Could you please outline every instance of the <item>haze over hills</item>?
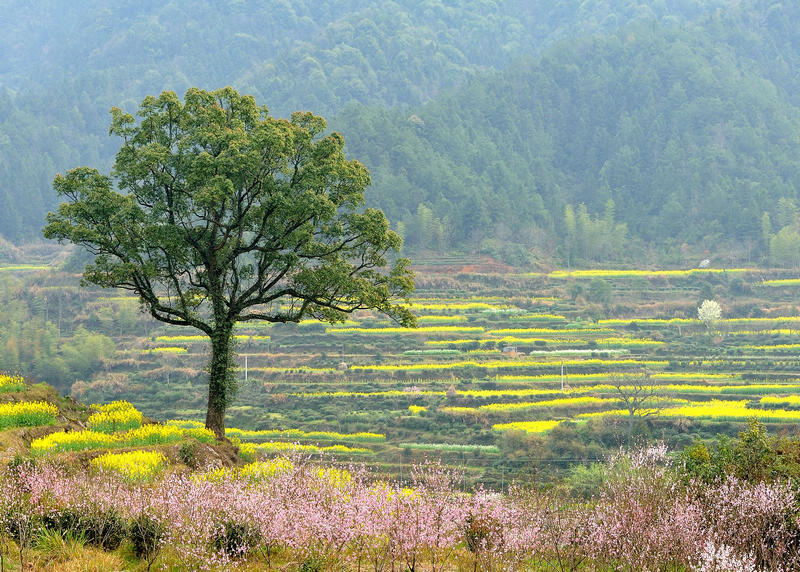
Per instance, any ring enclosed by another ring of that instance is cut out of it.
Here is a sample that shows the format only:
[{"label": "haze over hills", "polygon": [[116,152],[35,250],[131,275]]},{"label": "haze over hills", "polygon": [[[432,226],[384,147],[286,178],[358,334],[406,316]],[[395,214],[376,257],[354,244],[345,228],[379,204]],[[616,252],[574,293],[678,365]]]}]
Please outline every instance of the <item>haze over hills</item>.
[{"label": "haze over hills", "polygon": [[0,149],[0,234],[16,242],[38,238],[46,211],[58,202],[51,187],[54,173],[85,163],[107,171],[120,142],[106,136],[111,105],[133,111],[142,97],[168,88],[181,94],[191,85],[213,88],[227,83],[254,96],[281,117],[298,108],[325,114],[331,127],[344,133],[350,154],[370,167],[374,183],[369,202],[384,209],[411,249],[482,251],[519,264],[555,257],[565,263],[637,256],[656,245],[657,257],[673,262],[682,243],[713,252],[736,251],[739,258],[766,256],[779,233],[790,242],[797,236],[798,140],[798,56],[797,7],[776,2],[629,2],[613,9],[605,3],[487,2],[324,2],[137,3],[117,5],[94,0],[72,5],[2,1],[3,12],[17,14],[0,25]]}]

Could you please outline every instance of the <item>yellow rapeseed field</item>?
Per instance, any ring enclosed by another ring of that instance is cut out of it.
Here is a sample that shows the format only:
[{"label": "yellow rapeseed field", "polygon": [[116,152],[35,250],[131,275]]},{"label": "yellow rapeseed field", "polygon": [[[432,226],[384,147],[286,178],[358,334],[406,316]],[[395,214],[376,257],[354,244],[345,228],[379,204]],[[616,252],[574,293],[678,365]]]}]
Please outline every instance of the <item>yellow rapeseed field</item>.
[{"label": "yellow rapeseed field", "polygon": [[108,433],[112,433],[116,431],[124,431],[140,427],[143,421],[143,415],[133,405],[126,401],[116,401],[105,405],[95,406],[99,411],[91,415],[88,420],[89,428],[93,430]]},{"label": "yellow rapeseed field", "polygon": [[562,421],[554,420],[547,420],[543,421],[523,421],[491,425],[493,430],[502,431],[514,430],[519,431],[524,431],[530,433],[544,433],[549,431],[558,425]]},{"label": "yellow rapeseed field", "polygon": [[374,328],[360,327],[338,328],[334,327],[330,328],[326,328],[326,333],[353,333],[376,334],[395,334],[399,333],[410,334],[435,333],[480,333],[484,331],[484,328],[479,326],[423,326],[415,328],[393,327]]},{"label": "yellow rapeseed field", "polygon": [[16,402],[0,404],[0,430],[14,427],[29,426],[37,426],[46,425],[54,423],[58,414],[58,408],[52,404],[42,401],[34,402]]},{"label": "yellow rapeseed field", "polygon": [[635,269],[625,270],[607,269],[569,270],[559,270],[550,272],[547,276],[553,278],[617,278],[640,277],[667,276],[687,276],[699,274],[720,274],[724,273],[733,274],[738,274],[750,272],[754,272],[754,269],[742,268],[723,269],[711,268],[691,268],[693,269],[675,270],[647,270]]},{"label": "yellow rapeseed field", "polygon": [[600,398],[588,396],[546,400],[535,402],[501,403],[494,403],[479,406],[479,410],[490,412],[501,412],[544,407],[577,407],[605,405],[618,402],[618,400],[613,398]]},{"label": "yellow rapeseed field", "polygon": [[113,472],[130,481],[141,481],[151,479],[164,469],[167,463],[167,459],[162,453],[154,451],[132,451],[121,453],[106,453],[97,457],[91,461],[91,466],[101,471]]},{"label": "yellow rapeseed field", "polygon": [[0,373],[0,393],[6,392],[19,391],[25,387],[25,383],[22,377],[18,375],[13,375]]}]

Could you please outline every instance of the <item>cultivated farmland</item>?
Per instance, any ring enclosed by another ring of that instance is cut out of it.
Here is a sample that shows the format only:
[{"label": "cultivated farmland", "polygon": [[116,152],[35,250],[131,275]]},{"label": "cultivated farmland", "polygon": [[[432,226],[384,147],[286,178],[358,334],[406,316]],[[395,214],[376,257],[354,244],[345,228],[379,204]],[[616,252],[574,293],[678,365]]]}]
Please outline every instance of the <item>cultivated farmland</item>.
[{"label": "cultivated farmland", "polygon": [[[746,269],[586,271],[516,274],[456,274],[428,269],[419,279],[412,308],[419,318],[419,328],[406,330],[371,312],[354,313],[345,323],[331,325],[313,321],[282,325],[250,324],[237,332],[239,395],[229,412],[230,435],[254,450],[278,452],[292,442],[354,462],[372,465],[386,475],[403,477],[412,463],[433,456],[466,470],[466,480],[500,487],[513,475],[536,473],[545,479],[572,464],[593,461],[632,439],[663,438],[676,449],[699,437],[709,438],[719,432],[734,433],[755,417],[772,430],[793,430],[800,420],[796,396],[800,396],[800,313],[793,304],[797,285],[791,272]],[[71,386],[74,396],[92,402],[129,401],[150,418],[195,424],[204,421],[206,340],[192,331],[149,323],[139,315],[125,332],[113,320],[105,326],[116,342],[116,352],[100,374]],[[132,297],[100,292],[85,302],[86,312],[122,315],[137,303]],[[723,305],[723,317],[711,327],[697,319],[697,306],[708,296]],[[592,294],[597,280],[603,281],[611,294],[600,300]],[[645,395],[639,402],[625,404],[631,394]]]}]

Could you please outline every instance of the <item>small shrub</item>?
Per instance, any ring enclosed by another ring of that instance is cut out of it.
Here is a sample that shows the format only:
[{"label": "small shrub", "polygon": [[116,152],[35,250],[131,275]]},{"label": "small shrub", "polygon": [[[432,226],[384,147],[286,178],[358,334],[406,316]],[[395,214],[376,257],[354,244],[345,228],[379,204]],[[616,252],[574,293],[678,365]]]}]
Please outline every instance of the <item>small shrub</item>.
[{"label": "small shrub", "polygon": [[78,532],[85,536],[87,544],[93,545],[101,548],[107,551],[112,551],[118,548],[127,536],[128,528],[125,521],[116,510],[110,510],[82,515],[79,522],[79,528]]},{"label": "small shrub", "polygon": [[[47,531],[65,536],[66,535],[79,536],[81,513],[76,509],[67,508],[49,512],[43,518],[43,526]],[[86,539],[84,534],[83,538],[84,544]]]},{"label": "small shrub", "polygon": [[198,448],[197,442],[190,441],[181,444],[178,451],[178,457],[184,464],[193,469],[197,469],[199,465]]},{"label": "small shrub", "polygon": [[299,568],[299,572],[324,572],[325,568],[323,559],[316,555],[311,555],[304,559]]},{"label": "small shrub", "polygon": [[138,558],[144,560],[148,563],[148,570],[153,561],[161,549],[161,545],[165,530],[162,524],[145,513],[142,513],[130,522],[129,531],[129,536],[132,543],[134,555]]},{"label": "small shrub", "polygon": [[213,545],[215,549],[228,555],[236,557],[244,555],[253,550],[259,544],[259,534],[253,527],[232,521],[226,521],[221,529],[217,534],[213,541]]}]

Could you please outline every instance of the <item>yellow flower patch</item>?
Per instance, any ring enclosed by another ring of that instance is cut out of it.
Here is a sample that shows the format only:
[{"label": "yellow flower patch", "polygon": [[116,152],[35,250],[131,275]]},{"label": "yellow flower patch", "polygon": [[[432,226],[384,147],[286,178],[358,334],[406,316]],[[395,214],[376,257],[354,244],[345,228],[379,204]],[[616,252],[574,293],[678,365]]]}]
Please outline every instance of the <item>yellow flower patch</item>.
[{"label": "yellow flower patch", "polygon": [[321,447],[312,445],[307,445],[285,442],[267,442],[263,443],[242,443],[240,446],[240,452],[246,457],[252,458],[258,453],[266,454],[281,453],[302,452],[321,453],[319,452],[340,453],[359,453],[370,454],[374,451],[364,448],[353,448],[341,445],[337,445]]},{"label": "yellow flower patch", "polygon": [[463,315],[454,315],[450,316],[444,315],[424,315],[418,317],[418,323],[442,323],[459,322],[466,321],[467,317]]},{"label": "yellow flower patch", "polygon": [[765,286],[795,286],[800,285],[800,278],[793,278],[789,279],[782,279],[764,280],[761,284]]},{"label": "yellow flower patch", "polygon": [[188,437],[196,439],[203,442],[209,443],[214,441],[215,437],[213,432],[205,428],[189,429],[184,429],[175,426],[167,425],[150,424],[129,431],[121,435],[121,437],[127,446],[134,446],[164,444],[176,442]]},{"label": "yellow flower patch", "polygon": [[[641,410],[637,414],[642,415],[651,414],[670,418],[679,417],[742,421],[750,418],[754,418],[764,421],[787,421],[800,422],[800,411],[789,411],[781,409],[755,409],[747,408],[749,400],[726,401],[722,400],[712,400],[708,402],[690,404],[685,406],[660,409],[653,409]],[[583,413],[577,417],[592,417],[612,415],[624,416],[630,414],[626,409],[594,413]]]},{"label": "yellow flower patch", "polygon": [[50,268],[49,266],[39,265],[30,265],[22,264],[20,265],[14,265],[0,266],[0,271],[26,271],[41,270],[45,270]]},{"label": "yellow flower patch", "polygon": [[767,405],[783,404],[787,404],[791,405],[796,406],[800,405],[800,396],[796,395],[792,395],[788,396],[766,396],[761,398],[760,403]]},{"label": "yellow flower patch", "polygon": [[598,324],[604,325],[621,326],[629,324],[633,322],[640,325],[673,325],[698,324],[701,322],[697,319],[683,318],[657,319],[659,318],[636,318],[632,319],[602,319],[598,320]]},{"label": "yellow flower patch", "polygon": [[133,405],[126,401],[116,401],[109,404],[99,406],[95,406],[99,411],[91,415],[88,420],[89,428],[93,430],[108,433],[112,433],[116,431],[125,431],[140,427],[143,421],[143,415]]},{"label": "yellow flower patch", "polygon": [[676,270],[644,270],[632,269],[628,270],[606,269],[575,270],[569,271],[562,270],[550,272],[547,276],[553,278],[594,278],[596,277],[609,278],[645,277],[662,276],[689,276],[699,274],[742,273],[753,272],[753,269],[741,268],[726,269],[706,268],[692,268],[694,269]]},{"label": "yellow flower patch", "polygon": [[153,451],[133,451],[122,453],[106,453],[92,460],[90,465],[100,471],[116,473],[127,480],[134,481],[150,480],[164,469],[167,463],[167,459],[162,453]]},{"label": "yellow flower patch", "polygon": [[663,345],[665,342],[644,338],[630,338],[611,337],[607,338],[602,338],[595,340],[598,345],[605,346],[656,346]]},{"label": "yellow flower patch", "polygon": [[430,311],[453,310],[475,310],[498,309],[506,309],[512,306],[505,304],[494,304],[483,302],[462,302],[452,301],[454,302],[432,303],[412,303],[409,308],[413,311]]},{"label": "yellow flower patch", "polygon": [[166,347],[159,347],[143,350],[143,353],[157,353],[176,354],[187,353],[187,349],[182,347],[168,346]]},{"label": "yellow flower patch", "polygon": [[342,469],[338,469],[333,467],[329,468],[318,467],[315,475],[323,482],[337,489],[345,489],[352,481],[352,476],[349,471]]},{"label": "yellow flower patch", "polygon": [[209,337],[205,335],[177,335],[173,336],[161,335],[163,336],[158,336],[154,339],[160,342],[183,343],[188,343],[208,341]]},{"label": "yellow flower patch", "polygon": [[254,482],[260,482],[273,477],[277,474],[294,470],[294,465],[288,458],[282,457],[278,457],[263,461],[257,461],[246,465],[242,467],[239,473],[241,477]]},{"label": "yellow flower patch", "polygon": [[[490,369],[505,368],[529,368],[552,367],[563,362],[523,360],[490,360],[482,362],[470,360],[446,363],[407,364],[367,365],[355,365],[350,368],[356,370],[362,370],[369,369],[379,371],[414,370],[444,370],[454,368],[477,367]],[[669,365],[667,360],[643,360],[625,359],[617,360],[589,359],[579,360],[573,359],[571,360],[563,360],[564,365],[573,366],[637,366],[642,367],[647,366],[654,367]]]},{"label": "yellow flower patch", "polygon": [[30,444],[31,453],[36,454],[50,452],[79,451],[101,448],[109,448],[121,446],[121,441],[119,436],[88,430],[84,431],[66,432],[56,432],[35,440]]},{"label": "yellow flower patch", "polygon": [[271,438],[304,439],[339,440],[368,441],[384,441],[387,437],[383,434],[367,432],[347,433],[342,433],[326,431],[314,431],[308,432],[296,429],[278,430],[245,430],[234,428],[228,428],[226,431],[226,436],[231,437],[236,437],[243,440],[248,439]]},{"label": "yellow flower patch", "polygon": [[29,426],[37,426],[46,425],[54,423],[58,414],[58,408],[50,403],[42,401],[35,402],[19,402],[0,404],[0,430],[14,427]]},{"label": "yellow flower patch", "polygon": [[489,330],[485,333],[492,335],[507,335],[530,334],[552,334],[557,335],[567,333],[594,333],[613,332],[614,330],[610,328],[588,326],[584,328],[504,328]]},{"label": "yellow flower patch", "polygon": [[377,334],[388,334],[405,333],[409,334],[432,333],[480,333],[484,331],[484,327],[474,326],[424,326],[415,328],[392,327],[376,328],[359,327],[341,328],[326,328],[326,333],[354,333]]},{"label": "yellow flower patch", "polygon": [[566,317],[562,315],[543,313],[530,313],[517,316],[512,316],[510,320],[531,321],[541,320],[550,321],[559,321],[566,320]]},{"label": "yellow flower patch", "polygon": [[540,407],[574,407],[592,405],[601,405],[618,402],[618,400],[613,398],[600,398],[586,396],[580,397],[546,400],[535,402],[507,403],[496,403],[479,406],[479,410],[491,412],[496,412],[511,411],[523,409],[528,409]]},{"label": "yellow flower patch", "polygon": [[800,343],[796,343],[792,344],[784,344],[762,345],[744,345],[738,347],[748,350],[762,351],[779,350],[793,350],[800,349]]},{"label": "yellow flower patch", "polygon": [[446,391],[426,390],[413,391],[395,390],[384,390],[386,391],[364,392],[345,391],[325,392],[313,392],[293,393],[292,396],[301,397],[399,397],[404,396],[409,397],[445,395]]},{"label": "yellow flower patch", "polygon": [[172,425],[159,425],[153,424],[144,426],[122,433],[110,434],[92,430],[69,432],[57,432],[35,440],[31,444],[31,452],[35,454],[88,450],[102,448],[112,448],[142,446],[173,443],[188,438],[194,438],[203,442],[213,442],[215,438],[213,432],[205,429],[185,429]]},{"label": "yellow flower patch", "polygon": [[0,393],[7,392],[20,391],[25,388],[25,383],[22,377],[18,375],[12,375],[0,373]]},{"label": "yellow flower patch", "polygon": [[527,421],[497,424],[492,426],[492,430],[503,431],[513,430],[524,431],[530,433],[544,433],[549,431],[559,424],[562,421],[552,420],[547,420],[543,421]]}]

